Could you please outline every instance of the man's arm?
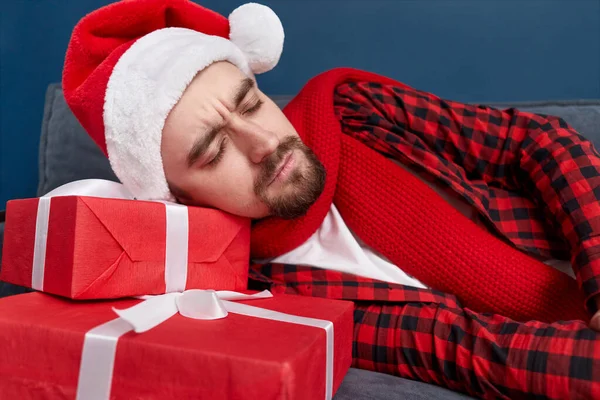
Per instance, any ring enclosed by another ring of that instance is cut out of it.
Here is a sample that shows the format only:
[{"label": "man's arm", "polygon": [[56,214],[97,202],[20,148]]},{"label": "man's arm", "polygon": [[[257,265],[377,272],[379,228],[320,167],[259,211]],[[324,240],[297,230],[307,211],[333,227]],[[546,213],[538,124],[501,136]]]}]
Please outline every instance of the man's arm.
[{"label": "man's arm", "polygon": [[468,309],[431,303],[371,304],[356,304],[354,316],[353,366],[439,385],[480,398],[522,399],[526,398],[571,399],[591,399],[600,397],[600,354],[594,350],[600,340],[600,334],[588,328],[582,321],[560,322],[549,324],[532,321],[520,323],[498,315],[476,313]]},{"label": "man's arm", "polygon": [[345,132],[368,144],[387,156],[411,158],[413,152],[426,151],[434,152],[453,164],[461,166],[469,180],[484,180],[488,184],[526,193],[539,204],[560,229],[571,249],[571,260],[580,286],[585,292],[588,300],[586,304],[591,311],[596,311],[596,302],[591,300],[600,293],[600,157],[591,143],[580,135],[562,119],[522,112],[514,109],[502,110],[443,100],[434,95],[402,85],[394,86],[364,82],[343,84],[337,88],[336,104],[344,117]]}]

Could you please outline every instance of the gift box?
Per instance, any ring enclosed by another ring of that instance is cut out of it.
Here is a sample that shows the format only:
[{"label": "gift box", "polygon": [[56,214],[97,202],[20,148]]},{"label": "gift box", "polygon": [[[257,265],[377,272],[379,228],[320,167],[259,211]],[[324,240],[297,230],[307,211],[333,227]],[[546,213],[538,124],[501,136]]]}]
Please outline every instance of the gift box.
[{"label": "gift box", "polygon": [[143,333],[136,333],[112,310],[128,308],[141,300],[95,301],[74,301],[40,293],[30,293],[0,299],[0,394],[7,399],[167,399],[329,399],[341,383],[351,363],[353,304],[349,302],[300,296],[278,295],[269,299],[229,302],[251,310],[235,309],[224,318],[215,320],[196,320],[177,314]]},{"label": "gift box", "polygon": [[[190,288],[240,290],[247,288],[250,238],[250,220],[212,209],[127,199],[69,195],[9,201],[7,205],[2,264],[0,280],[54,294],[76,299],[114,298],[179,291]],[[105,185],[121,185],[113,182],[101,182],[100,186]]]}]

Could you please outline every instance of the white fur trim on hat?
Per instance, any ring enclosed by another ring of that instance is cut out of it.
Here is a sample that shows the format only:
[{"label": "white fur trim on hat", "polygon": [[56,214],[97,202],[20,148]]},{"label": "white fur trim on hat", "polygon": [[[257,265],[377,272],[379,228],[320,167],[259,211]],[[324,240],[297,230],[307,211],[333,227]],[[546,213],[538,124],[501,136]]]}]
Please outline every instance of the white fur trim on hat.
[{"label": "white fur trim on hat", "polygon": [[105,134],[108,157],[112,168],[119,179],[138,199],[175,201],[167,185],[161,154],[161,144],[162,132],[166,118],[196,74],[216,61],[228,61],[234,64],[247,76],[254,77],[244,54],[234,43],[222,37],[207,35],[193,30],[181,28],[165,28],[153,32],[139,39],[121,56],[114,68],[109,80],[105,96],[104,113]]},{"label": "white fur trim on hat", "polygon": [[254,73],[258,74],[266,72],[275,67],[279,60],[282,53],[284,40],[284,31],[280,19],[269,7],[255,3],[249,3],[241,6],[234,10],[229,16],[230,34],[230,40],[236,44],[245,54],[249,64]]}]

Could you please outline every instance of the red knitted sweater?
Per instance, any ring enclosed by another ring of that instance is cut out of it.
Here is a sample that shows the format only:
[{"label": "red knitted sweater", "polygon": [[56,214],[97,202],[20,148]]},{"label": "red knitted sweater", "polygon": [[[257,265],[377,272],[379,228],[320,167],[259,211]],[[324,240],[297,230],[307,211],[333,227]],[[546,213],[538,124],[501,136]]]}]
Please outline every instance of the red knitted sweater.
[{"label": "red knitted sweater", "polygon": [[327,178],[324,192],[304,217],[293,220],[284,220],[272,217],[256,222],[252,232],[252,257],[261,259],[276,257],[292,250],[304,242],[318,229],[328,212],[333,201],[349,228],[368,245],[405,271],[430,287],[457,295],[465,307],[482,312],[494,312],[518,320],[531,320],[552,321],[570,319],[590,319],[584,309],[584,296],[573,280],[565,278],[564,274],[521,252],[475,224],[456,210],[423,182],[367,146],[342,133],[340,123],[334,112],[334,90],[340,83],[351,81],[368,81],[404,86],[398,82],[378,75],[351,69],[336,69],[313,78],[283,111],[307,145],[315,152],[326,168]]}]

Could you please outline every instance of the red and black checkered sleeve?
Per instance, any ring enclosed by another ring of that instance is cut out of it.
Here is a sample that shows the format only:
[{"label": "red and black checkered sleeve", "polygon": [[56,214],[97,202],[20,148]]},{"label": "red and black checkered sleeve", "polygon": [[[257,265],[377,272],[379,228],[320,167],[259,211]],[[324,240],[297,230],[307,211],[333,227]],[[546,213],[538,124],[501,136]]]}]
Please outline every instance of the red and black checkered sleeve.
[{"label": "red and black checkered sleeve", "polygon": [[388,304],[358,303],[354,312],[355,328],[353,346],[353,366],[421,381],[445,387],[485,399],[589,399],[600,398],[600,353],[598,349],[600,334],[588,328],[583,321],[559,322],[548,324],[533,321],[520,323],[498,315],[476,313],[464,308],[448,306],[443,303],[416,303]]},{"label": "red and black checkered sleeve", "polygon": [[[595,311],[595,304],[589,300],[600,292],[600,156],[591,143],[579,134],[561,118],[522,112],[516,109],[500,110],[486,106],[470,105],[444,100],[432,94],[414,89],[403,84],[393,85],[368,82],[350,82],[336,88],[336,110],[344,122],[344,131],[362,141],[386,156],[421,165],[432,170],[448,170],[448,166],[461,169],[460,174],[471,181],[482,181],[489,185],[523,193],[534,200],[544,211],[544,215],[555,225],[570,246],[571,260],[580,286],[586,293],[590,310]],[[527,210],[509,208],[502,213],[503,223],[517,225],[520,219],[528,219]]]}]

